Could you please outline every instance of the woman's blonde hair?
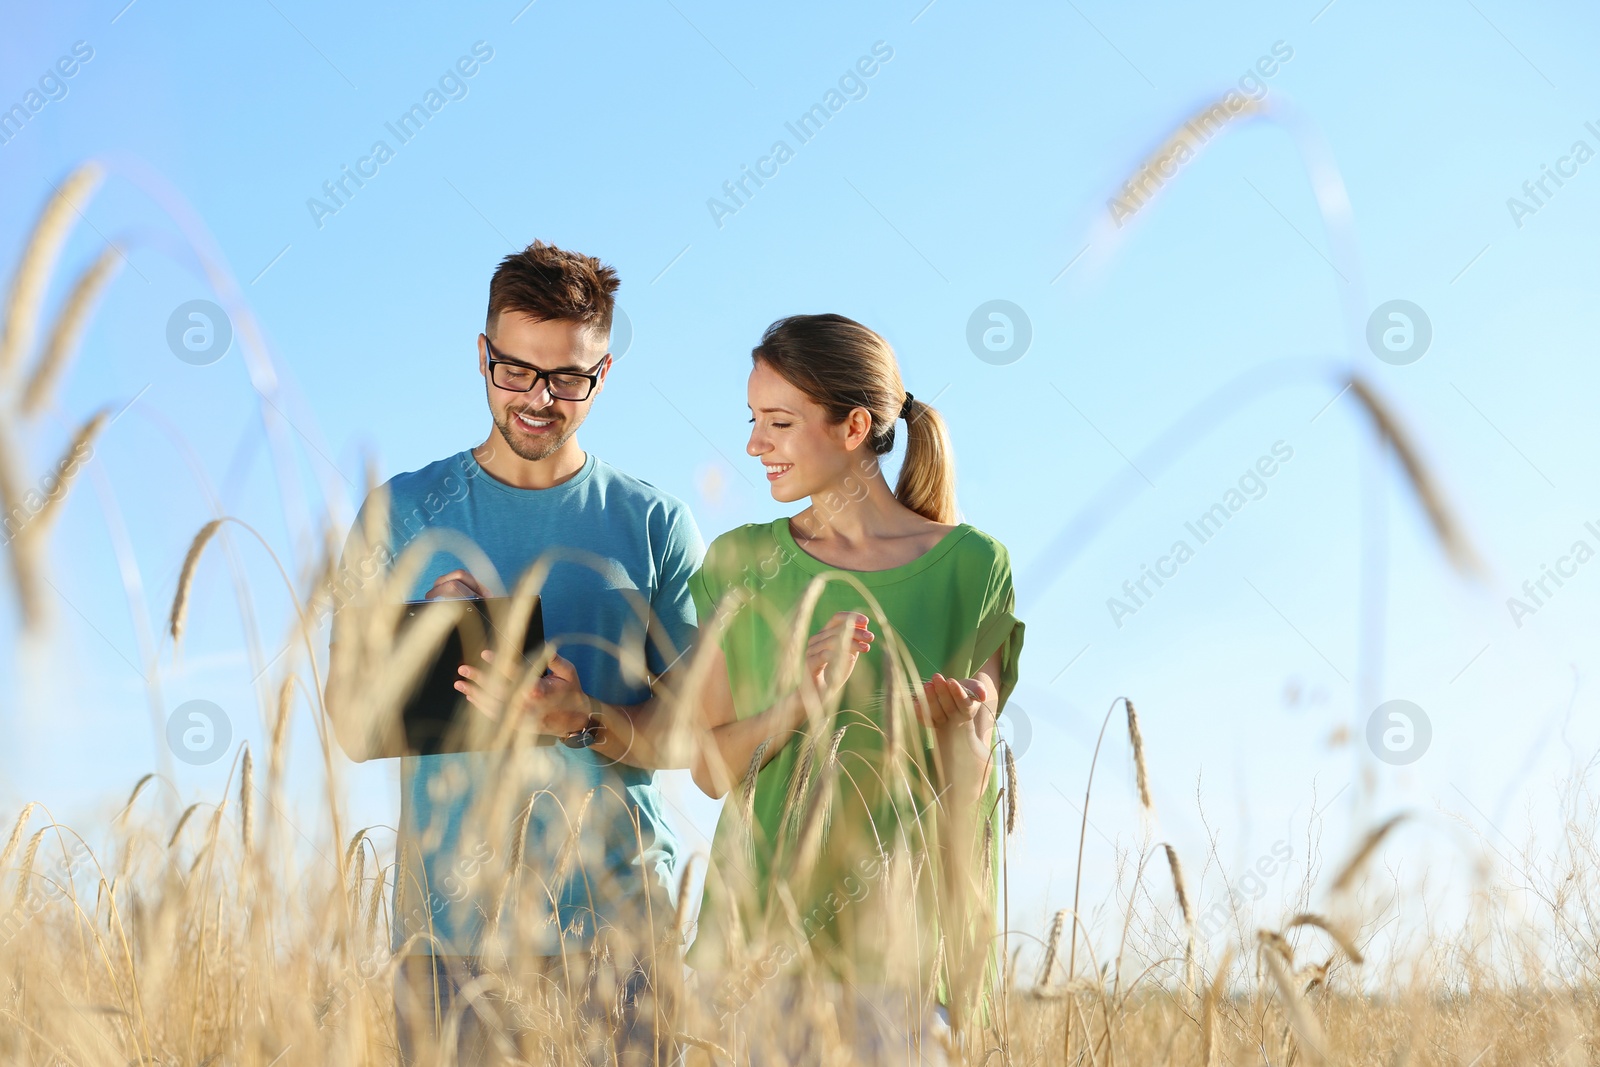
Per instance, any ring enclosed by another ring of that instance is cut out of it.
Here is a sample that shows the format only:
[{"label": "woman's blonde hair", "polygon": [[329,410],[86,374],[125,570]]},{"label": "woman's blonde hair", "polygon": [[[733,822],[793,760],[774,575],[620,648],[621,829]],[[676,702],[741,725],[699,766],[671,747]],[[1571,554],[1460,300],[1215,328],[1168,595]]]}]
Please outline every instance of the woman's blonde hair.
[{"label": "woman's blonde hair", "polygon": [[865,409],[873,420],[867,446],[879,457],[893,450],[897,418],[905,416],[908,427],[906,454],[894,492],[899,503],[931,520],[947,524],[957,522],[954,459],[946,425],[934,407],[912,398],[904,388],[894,350],[881,335],[854,320],[835,314],[795,315],[773,322],[752,352],[753,361],[763,362],[824,409],[834,422],[841,422],[856,408]]}]

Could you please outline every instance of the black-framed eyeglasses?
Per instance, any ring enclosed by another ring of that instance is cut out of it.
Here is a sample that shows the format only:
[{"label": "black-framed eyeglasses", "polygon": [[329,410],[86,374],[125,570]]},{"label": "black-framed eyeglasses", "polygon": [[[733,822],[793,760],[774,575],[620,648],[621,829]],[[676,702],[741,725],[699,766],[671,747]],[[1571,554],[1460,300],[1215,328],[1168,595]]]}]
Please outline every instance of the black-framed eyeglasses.
[{"label": "black-framed eyeglasses", "polygon": [[569,401],[582,401],[589,398],[600,379],[598,369],[604,362],[604,358],[589,372],[568,370],[544,371],[514,360],[505,359],[484,333],[483,338],[488,355],[487,363],[492,384],[498,388],[509,391],[528,392],[536,389],[540,378],[546,382],[550,396],[555,399]]}]

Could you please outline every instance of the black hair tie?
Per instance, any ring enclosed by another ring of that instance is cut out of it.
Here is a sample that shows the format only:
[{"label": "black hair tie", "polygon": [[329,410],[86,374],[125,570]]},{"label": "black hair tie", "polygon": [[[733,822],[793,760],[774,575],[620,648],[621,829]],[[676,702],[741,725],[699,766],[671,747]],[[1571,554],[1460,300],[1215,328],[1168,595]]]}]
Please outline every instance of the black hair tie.
[{"label": "black hair tie", "polygon": [[903,403],[899,413],[899,418],[909,421],[911,414],[914,397],[911,393],[907,392]]}]

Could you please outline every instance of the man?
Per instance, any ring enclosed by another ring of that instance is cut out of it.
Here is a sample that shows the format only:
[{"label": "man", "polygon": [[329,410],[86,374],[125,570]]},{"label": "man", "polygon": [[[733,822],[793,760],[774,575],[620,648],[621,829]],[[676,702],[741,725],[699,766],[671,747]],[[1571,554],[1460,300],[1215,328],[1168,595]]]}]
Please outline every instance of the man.
[{"label": "man", "polygon": [[[376,557],[386,573],[402,573],[412,559],[421,566],[408,599],[505,596],[530,566],[549,565],[540,593],[546,637],[558,652],[545,676],[506,707],[549,741],[508,761],[503,753],[457,753],[403,758],[393,945],[405,953],[395,995],[403,1057],[410,1063],[460,1016],[459,1055],[463,1064],[515,1046],[518,1026],[501,982],[556,991],[567,1000],[551,1017],[585,1019],[591,1047],[614,1035],[623,1062],[651,1062],[663,1041],[649,991],[649,955],[674,915],[668,896],[676,850],[653,779],[653,768],[688,765],[672,738],[672,713],[661,676],[693,642],[696,615],[686,582],[704,552],[692,515],[680,501],[583,451],[576,436],[608,379],[616,272],[599,261],[537,242],[503,260],[491,279],[486,327],[476,344],[493,426],[482,445],[391,480],[364,503],[341,564],[347,571]],[[349,705],[354,622],[336,611],[329,689]],[[488,664],[465,672],[457,687],[486,710],[500,710]],[[593,1047],[594,1054],[611,1063],[610,1047]]]}]

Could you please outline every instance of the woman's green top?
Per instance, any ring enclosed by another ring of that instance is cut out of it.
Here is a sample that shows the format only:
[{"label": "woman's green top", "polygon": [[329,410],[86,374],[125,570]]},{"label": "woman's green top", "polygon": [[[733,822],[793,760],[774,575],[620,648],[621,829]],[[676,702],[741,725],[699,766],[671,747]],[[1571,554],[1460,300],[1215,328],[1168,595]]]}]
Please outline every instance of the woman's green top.
[{"label": "woman's green top", "polygon": [[[1024,626],[1016,617],[1008,551],[999,542],[968,524],[957,525],[925,554],[903,565],[880,571],[844,571],[825,564],[797,547],[787,518],[740,527],[715,539],[690,583],[705,640],[720,634],[736,718],[745,719],[770,707],[799,684],[807,640],[838,611],[866,613],[876,640],[859,659],[835,709],[817,705],[804,732],[771,739],[783,749],[751,779],[744,767],[728,769],[735,779],[716,832],[690,964],[701,971],[791,970],[807,959],[835,976],[858,982],[920,982],[931,977],[940,934],[936,896],[936,793],[940,786],[933,732],[915,721],[910,695],[936,672],[955,678],[972,678],[996,652],[1000,652],[999,705],[1002,710],[1016,683]],[[991,846],[970,877],[986,883],[991,916],[998,873],[992,869],[997,824],[998,760],[992,760],[980,810],[972,821]],[[798,618],[813,584],[820,587],[805,619]]]}]

